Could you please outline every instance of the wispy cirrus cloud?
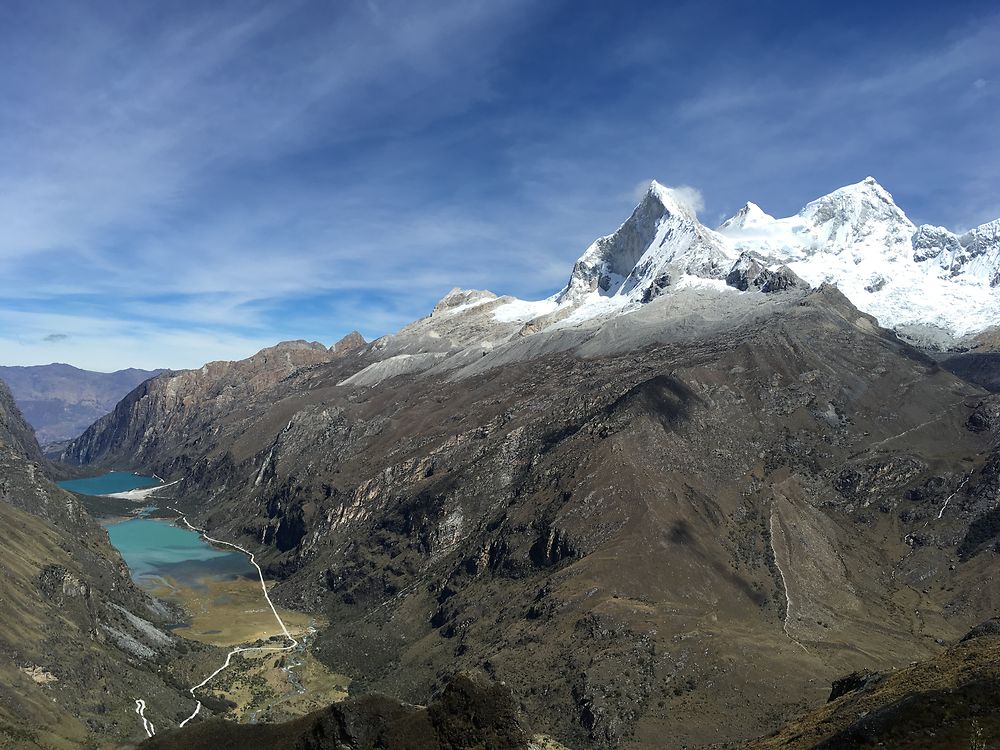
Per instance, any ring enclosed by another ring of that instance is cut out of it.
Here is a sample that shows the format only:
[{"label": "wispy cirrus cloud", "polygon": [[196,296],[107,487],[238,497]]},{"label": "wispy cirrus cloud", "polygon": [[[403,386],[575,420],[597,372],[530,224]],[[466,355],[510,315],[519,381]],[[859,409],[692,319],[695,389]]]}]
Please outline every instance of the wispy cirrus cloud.
[{"label": "wispy cirrus cloud", "polygon": [[0,360],[20,364],[55,357],[92,366],[196,366],[206,359],[243,355],[281,338],[318,338],[328,343],[355,327],[374,337],[420,316],[451,286],[484,287],[528,297],[551,293],[564,281],[573,260],[594,238],[617,227],[635,201],[628,187],[653,176],[666,184],[696,185],[707,216],[718,216],[752,198],[773,213],[790,212],[819,194],[874,173],[916,219],[959,226],[1000,216],[995,123],[1000,107],[991,84],[1000,74],[991,42],[1000,31],[1000,17],[984,2],[951,9],[911,8],[903,29],[888,9],[867,8],[862,24],[851,2],[793,22],[773,8],[739,9],[680,2],[664,9],[639,3],[420,2],[300,2],[287,3],[6,5],[0,12],[0,255]]}]

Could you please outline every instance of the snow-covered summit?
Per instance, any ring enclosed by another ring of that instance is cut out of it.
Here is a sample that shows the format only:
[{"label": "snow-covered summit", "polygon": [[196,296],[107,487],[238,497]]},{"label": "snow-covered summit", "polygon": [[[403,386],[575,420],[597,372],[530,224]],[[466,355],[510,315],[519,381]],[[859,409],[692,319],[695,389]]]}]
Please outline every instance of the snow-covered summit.
[{"label": "snow-covered summit", "polygon": [[605,297],[620,306],[646,302],[659,295],[675,279],[685,274],[703,277],[717,277],[732,261],[722,238],[699,222],[695,212],[679,193],[653,180],[641,201],[626,221],[612,234],[597,239],[576,262],[567,285],[555,298],[558,304],[579,306],[596,303],[608,307],[600,300]]},{"label": "snow-covered summit", "polygon": [[[566,324],[634,309],[679,287],[725,280],[733,272],[743,279],[749,259],[771,274],[781,269],[811,285],[834,283],[857,307],[877,317],[885,327],[931,326],[959,338],[1000,324],[1000,219],[959,235],[941,227],[915,226],[885,188],[870,176],[807,203],[795,216],[775,218],[750,201],[715,231],[704,226],[678,192],[654,181],[640,203],[617,231],[594,242],[575,264],[567,286],[549,301],[558,307],[549,319]],[[776,284],[749,284],[749,289],[772,289]]]},{"label": "snow-covered summit", "polygon": [[[374,350],[408,368],[450,367],[541,332],[565,332],[599,328],[607,320],[648,308],[680,321],[695,304],[704,316],[706,300],[715,300],[721,317],[737,302],[735,295],[798,294],[826,283],[835,285],[857,308],[876,317],[882,325],[910,335],[959,338],[1000,325],[1000,219],[959,235],[941,227],[914,225],[885,189],[870,177],[811,201],[792,217],[776,218],[749,201],[715,231],[701,224],[683,192],[653,181],[629,217],[616,231],[593,242],[576,262],[565,287],[546,300],[526,301],[485,291],[454,289],[446,295],[428,316],[371,345]],[[764,297],[748,297],[747,305],[764,304]]]},{"label": "snow-covered summit", "polygon": [[721,225],[719,231],[736,250],[749,254],[771,268],[784,263],[796,274],[814,286],[825,282],[835,284],[858,308],[877,317],[887,327],[934,326],[958,337],[1000,324],[1000,290],[996,289],[1000,264],[1000,234],[997,221],[959,236],[941,227],[915,226],[895,203],[890,193],[871,177],[809,202],[799,213],[791,217],[756,221],[752,225],[738,220],[739,214]]},{"label": "snow-covered summit", "polygon": [[[885,188],[870,176],[807,203],[795,216],[776,218],[751,201],[713,231],[702,224],[682,194],[654,180],[630,216],[614,233],[597,239],[575,263],[566,287],[542,303],[507,302],[495,308],[496,320],[526,320],[537,313],[532,330],[577,324],[586,320],[629,312],[676,289],[725,283],[728,278],[739,291],[780,290],[788,287],[787,280],[809,285],[834,284],[862,311],[872,314],[886,327],[929,326],[959,338],[1000,324],[1000,219],[959,235],[941,227],[915,226]],[[757,277],[746,277],[750,267],[757,268]],[[774,273],[787,281],[775,281]]]},{"label": "snow-covered summit", "polygon": [[917,339],[941,343],[1000,326],[1000,219],[958,235],[942,227],[914,225],[888,192],[870,177],[811,201],[792,217],[776,218],[750,201],[715,231],[703,225],[683,192],[653,181],[634,211],[616,231],[593,242],[575,263],[566,286],[546,300],[526,301],[481,290],[452,289],[435,307],[432,314],[370,344],[380,359],[348,381],[367,385],[403,373],[477,371],[497,361],[509,361],[597,336],[602,342],[595,352],[667,335],[692,335],[703,326],[754,315],[756,311],[791,303],[810,288],[832,283],[859,309],[876,317],[882,325]]},{"label": "snow-covered summit", "polygon": [[740,230],[749,230],[759,226],[765,226],[774,221],[775,218],[766,213],[756,204],[752,202],[747,202],[738,212],[724,222],[719,228],[720,232]]}]

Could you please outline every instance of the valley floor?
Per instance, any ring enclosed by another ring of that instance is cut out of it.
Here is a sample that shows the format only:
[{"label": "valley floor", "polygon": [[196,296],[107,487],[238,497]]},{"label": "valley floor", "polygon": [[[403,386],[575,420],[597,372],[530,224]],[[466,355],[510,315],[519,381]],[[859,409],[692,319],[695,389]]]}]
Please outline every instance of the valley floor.
[{"label": "valley floor", "polygon": [[[310,652],[309,645],[322,621],[308,614],[273,605],[267,594],[275,582],[265,579],[262,572],[259,577],[205,575],[194,579],[180,579],[166,575],[139,582],[151,594],[185,612],[184,622],[171,628],[173,634],[191,642],[220,649],[216,655],[183,669],[189,679],[200,681],[225,662],[226,650],[234,650],[227,667],[216,674],[195,694],[212,715],[243,722],[283,722],[347,698],[350,678],[327,670]],[[103,514],[102,523],[111,524],[149,514],[181,520],[172,509],[143,507],[141,503],[154,500],[150,495],[177,483],[171,482],[153,488],[84,499],[92,511]],[[151,726],[157,733],[174,727],[159,713],[156,701],[137,697],[137,719],[148,733]],[[235,548],[252,560],[252,555],[239,546]],[[285,633],[293,639],[293,645],[286,645]]]}]

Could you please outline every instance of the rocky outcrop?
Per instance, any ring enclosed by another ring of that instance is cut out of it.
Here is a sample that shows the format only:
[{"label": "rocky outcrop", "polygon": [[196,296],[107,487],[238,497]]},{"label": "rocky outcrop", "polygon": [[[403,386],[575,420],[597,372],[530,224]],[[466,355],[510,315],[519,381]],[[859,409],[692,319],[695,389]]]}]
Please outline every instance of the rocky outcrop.
[{"label": "rocky outcrop", "polygon": [[993,637],[1000,637],[1000,618],[995,617],[985,621],[970,630],[960,641],[964,642],[978,638]]},{"label": "rocky outcrop", "polygon": [[852,692],[870,688],[883,678],[879,673],[868,670],[862,670],[848,674],[833,681],[830,694],[827,700],[831,702],[842,696]]},{"label": "rocky outcrop", "polygon": [[41,462],[41,452],[31,428],[24,419],[8,387],[0,380],[0,449],[31,462],[37,463]]},{"label": "rocky outcrop", "polygon": [[784,291],[797,287],[808,287],[792,270],[785,266],[772,270],[764,266],[754,257],[748,253],[743,253],[730,270],[725,278],[726,284],[740,291],[755,289],[765,293],[770,293]]},{"label": "rocky outcrop", "polygon": [[452,679],[440,695],[426,707],[407,706],[382,695],[346,700],[287,723],[272,725],[240,725],[216,719],[159,735],[140,745],[145,750],[222,750],[226,748],[282,748],[308,750],[353,750],[357,748],[384,748],[388,750],[465,750],[469,748],[488,748],[492,750],[529,750],[529,739],[510,691],[498,684],[464,675]]},{"label": "rocky outcrop", "polygon": [[329,349],[330,354],[336,357],[356,352],[363,348],[367,343],[362,335],[357,331],[353,331],[339,340],[333,345]]}]

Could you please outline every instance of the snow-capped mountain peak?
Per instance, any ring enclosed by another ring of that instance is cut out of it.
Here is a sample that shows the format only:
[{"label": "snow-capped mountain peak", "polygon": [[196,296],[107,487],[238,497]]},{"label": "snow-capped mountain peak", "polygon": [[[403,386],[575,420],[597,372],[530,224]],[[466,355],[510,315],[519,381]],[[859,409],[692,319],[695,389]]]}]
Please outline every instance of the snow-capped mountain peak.
[{"label": "snow-capped mountain peak", "polygon": [[959,336],[1000,324],[1000,296],[991,290],[1000,282],[1000,222],[985,225],[958,237],[943,227],[915,226],[893,200],[892,195],[871,176],[808,203],[799,213],[790,217],[750,223],[736,215],[721,226],[719,232],[738,250],[749,254],[771,268],[784,263],[810,284],[834,283],[861,309],[876,316],[882,324],[890,327],[925,325],[941,328]]},{"label": "snow-capped mountain peak", "polygon": [[720,225],[718,231],[750,229],[763,226],[768,226],[774,221],[774,217],[763,211],[757,204],[748,201],[739,211]]},{"label": "snow-capped mountain peak", "polygon": [[962,250],[957,252],[951,263],[952,274],[957,269],[963,273],[974,275],[987,282],[991,288],[1000,287],[1000,219],[983,224],[957,238]]},{"label": "snow-capped mountain peak", "polygon": [[843,187],[809,203],[799,212],[798,217],[815,227],[815,235],[821,244],[829,246],[839,251],[869,239],[875,244],[906,245],[916,228],[901,209],[894,203],[891,194],[869,176],[861,182]]},{"label": "snow-capped mountain peak", "polygon": [[658,295],[679,275],[717,276],[732,262],[721,237],[700,223],[693,208],[681,193],[654,180],[628,219],[614,233],[597,239],[576,262],[567,285],[555,298],[558,303],[578,305],[612,297],[620,304],[646,302]]},{"label": "snow-capped mountain peak", "polygon": [[650,199],[657,201],[668,213],[677,214],[683,214],[692,218],[696,218],[696,212],[689,199],[685,196],[684,192],[664,185],[652,179],[643,200]]},{"label": "snow-capped mountain peak", "polygon": [[371,345],[385,356],[365,378],[386,377],[404,372],[436,371],[479,360],[505,343],[546,331],[579,327],[600,329],[603,321],[630,313],[656,301],[643,323],[665,313],[673,321],[701,318],[709,308],[722,319],[741,305],[745,311],[768,303],[763,297],[737,300],[733,295],[802,294],[806,288],[831,283],[859,309],[874,316],[881,324],[920,341],[940,343],[1000,326],[1000,219],[958,235],[942,227],[914,225],[885,189],[870,177],[812,201],[791,217],[776,218],[749,202],[715,231],[703,226],[683,192],[654,181],[620,228],[592,243],[575,264],[565,288],[545,300],[527,301],[483,291],[455,289],[445,296],[430,315]]},{"label": "snow-capped mountain peak", "polygon": [[[703,226],[682,193],[653,180],[642,200],[617,231],[594,242],[576,263],[567,286],[549,301],[562,311],[554,317],[571,322],[628,310],[665,294],[679,284],[723,282],[734,278],[737,289],[782,289],[783,285],[770,279],[773,274],[814,286],[833,282],[861,309],[874,315],[886,326],[931,325],[960,336],[1000,323],[1000,271],[1000,219],[959,236],[941,227],[915,227],[887,190],[871,176],[807,203],[796,215],[776,219],[750,201],[715,231]],[[759,274],[750,279],[747,269],[759,266]]]},{"label": "snow-capped mountain peak", "polygon": [[[740,279],[737,289],[776,289],[782,286],[767,279],[779,272],[814,286],[824,283],[835,283],[859,308],[876,316],[886,326],[930,325],[960,336],[1000,324],[1000,220],[983,225],[959,236],[941,227],[915,226],[884,187],[870,176],[807,203],[796,215],[775,219],[750,201],[715,231],[704,227],[682,195],[658,182],[652,182],[644,198],[617,231],[594,242],[575,264],[568,285],[551,300],[560,308],[573,307],[571,321],[630,309],[663,295],[679,283]],[[760,284],[748,277],[748,268],[760,266]]]}]

